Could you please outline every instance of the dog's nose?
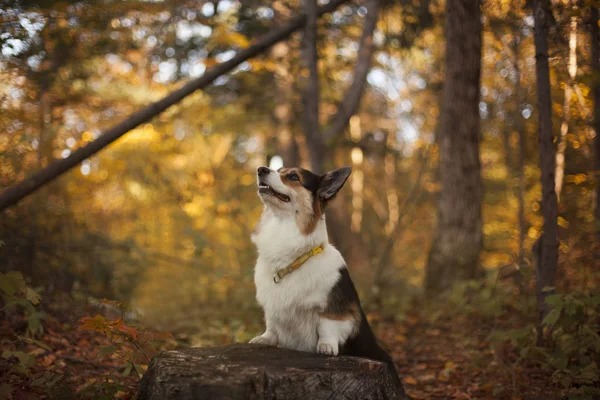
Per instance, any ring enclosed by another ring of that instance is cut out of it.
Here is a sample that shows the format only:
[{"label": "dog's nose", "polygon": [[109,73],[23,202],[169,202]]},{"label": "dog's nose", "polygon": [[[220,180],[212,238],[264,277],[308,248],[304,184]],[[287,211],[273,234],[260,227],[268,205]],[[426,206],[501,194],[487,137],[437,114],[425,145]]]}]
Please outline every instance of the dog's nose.
[{"label": "dog's nose", "polygon": [[270,169],[266,167],[262,166],[260,167],[259,167],[257,171],[258,175],[258,176],[262,176],[267,175],[270,173]]}]

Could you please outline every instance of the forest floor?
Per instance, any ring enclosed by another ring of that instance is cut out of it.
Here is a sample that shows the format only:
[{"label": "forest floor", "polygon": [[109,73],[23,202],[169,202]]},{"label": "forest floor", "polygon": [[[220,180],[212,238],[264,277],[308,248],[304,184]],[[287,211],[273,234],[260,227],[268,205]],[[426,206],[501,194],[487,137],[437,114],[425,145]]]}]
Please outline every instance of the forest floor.
[{"label": "forest floor", "polygon": [[[111,339],[106,335],[96,331],[79,329],[81,319],[95,315],[99,310],[86,306],[78,306],[69,301],[62,306],[62,310],[46,309],[43,321],[43,333],[34,340],[27,339],[24,335],[27,321],[17,318],[10,318],[0,322],[0,342],[3,352],[0,362],[0,399],[28,400],[32,399],[76,399],[80,398],[99,399],[129,399],[134,397],[139,379],[124,360],[109,354],[103,355],[103,350],[113,346]],[[24,356],[20,352],[33,357],[33,361]]]},{"label": "forest floor", "polygon": [[[382,342],[395,344],[389,347],[403,381],[407,393],[415,399],[521,399],[549,399],[562,398],[549,383],[549,374],[533,366],[511,368],[510,362],[502,360],[489,344],[489,330],[471,319],[461,316],[450,319],[439,318],[433,322],[417,314],[411,314],[400,324],[383,325],[379,331]],[[502,356],[510,359],[512,354],[508,351]]]},{"label": "forest floor", "polygon": [[[22,399],[57,398],[134,399],[140,375],[146,370],[149,359],[159,350],[183,345],[171,338],[163,337],[163,346],[151,349],[142,346],[143,329],[112,322],[119,319],[91,319],[82,327],[82,318],[93,317],[98,313],[98,309],[71,301],[68,305],[45,310],[44,331],[38,338],[39,342],[22,337],[27,322],[20,318],[11,318],[0,322],[0,343],[4,352],[0,362],[0,399]],[[401,322],[387,322],[375,319],[378,336],[391,352],[409,395],[416,399],[484,399],[489,398],[512,399],[548,399],[561,398],[561,393],[549,384],[549,375],[535,366],[516,364],[514,351],[509,349],[503,354],[502,348],[493,350],[488,341],[491,327],[489,321],[478,321],[470,315],[431,318],[424,316],[424,308],[414,307],[422,313],[408,313]]]}]

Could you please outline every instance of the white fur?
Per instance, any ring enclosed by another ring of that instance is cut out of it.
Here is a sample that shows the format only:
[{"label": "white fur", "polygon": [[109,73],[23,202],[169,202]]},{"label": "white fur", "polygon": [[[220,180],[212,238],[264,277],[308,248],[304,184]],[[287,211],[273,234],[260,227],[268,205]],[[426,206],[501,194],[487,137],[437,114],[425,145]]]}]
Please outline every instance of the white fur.
[{"label": "white fur", "polygon": [[317,330],[319,338],[317,345],[317,351],[322,354],[333,355],[338,355],[340,345],[342,345],[355,330],[357,326],[354,320],[346,320],[344,321],[332,320],[324,318],[320,318]]},{"label": "white fur", "polygon": [[[320,314],[326,307],[329,293],[340,277],[340,269],[346,264],[339,251],[329,244],[324,216],[318,223],[314,231],[308,235],[301,234],[296,222],[296,214],[300,199],[296,199],[294,191],[287,188],[281,181],[278,174],[273,171],[268,176],[267,183],[275,190],[290,196],[291,200],[288,204],[267,195],[260,195],[265,206],[257,232],[252,238],[258,249],[258,258],[255,270],[255,281],[258,302],[264,308],[266,329],[264,334],[253,339],[250,343],[260,343],[304,351],[315,352],[331,355],[337,355],[340,347],[355,329],[355,321],[340,321],[321,318]],[[302,254],[321,244],[325,245],[323,252],[310,258],[298,269],[287,275],[277,285],[273,280],[273,275],[279,270],[286,267]]]}]

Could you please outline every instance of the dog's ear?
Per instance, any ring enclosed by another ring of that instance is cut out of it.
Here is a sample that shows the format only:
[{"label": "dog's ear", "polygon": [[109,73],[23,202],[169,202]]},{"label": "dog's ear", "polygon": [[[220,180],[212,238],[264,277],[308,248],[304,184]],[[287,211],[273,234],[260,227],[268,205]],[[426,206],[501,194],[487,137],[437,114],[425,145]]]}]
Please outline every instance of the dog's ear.
[{"label": "dog's ear", "polygon": [[352,171],[352,167],[343,167],[338,169],[328,172],[321,176],[320,181],[320,185],[317,194],[321,201],[326,202],[332,199],[342,187],[350,175]]}]

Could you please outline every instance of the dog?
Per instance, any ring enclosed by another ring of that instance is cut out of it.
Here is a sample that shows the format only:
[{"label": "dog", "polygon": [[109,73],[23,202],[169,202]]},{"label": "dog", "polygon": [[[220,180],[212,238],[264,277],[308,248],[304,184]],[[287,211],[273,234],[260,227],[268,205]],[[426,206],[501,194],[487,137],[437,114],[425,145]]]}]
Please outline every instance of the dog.
[{"label": "dog", "polygon": [[348,166],[319,175],[301,168],[282,168],[276,171],[262,165],[257,171],[258,194],[265,207],[251,239],[259,251],[255,271],[256,298],[264,311],[266,330],[262,335],[253,338],[250,342],[310,352],[314,352],[329,356],[346,355],[365,357],[385,362],[393,373],[394,379],[399,381],[393,362],[388,353],[379,346],[360,304],[359,298],[343,258],[339,251],[329,244],[324,210],[343,186],[353,170]]}]

